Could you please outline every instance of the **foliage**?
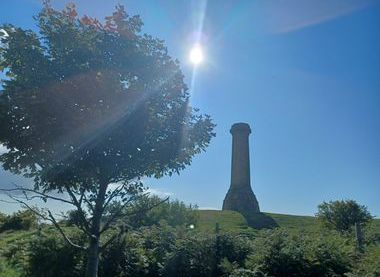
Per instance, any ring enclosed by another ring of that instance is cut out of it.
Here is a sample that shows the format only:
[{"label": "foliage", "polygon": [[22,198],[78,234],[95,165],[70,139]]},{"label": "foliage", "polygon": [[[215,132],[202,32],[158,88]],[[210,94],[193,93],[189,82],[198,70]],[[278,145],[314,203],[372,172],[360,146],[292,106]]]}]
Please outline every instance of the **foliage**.
[{"label": "foliage", "polygon": [[0,212],[0,229],[1,227],[4,223],[6,220],[6,215]]},{"label": "foliage", "polygon": [[100,262],[99,275],[102,276],[110,276],[108,277],[117,276],[123,277],[126,276],[145,276],[148,271],[149,262],[145,254],[145,250],[142,246],[143,241],[139,237],[129,233],[117,240],[112,243],[102,254]]},{"label": "foliage", "polygon": [[226,234],[222,234],[217,236],[194,232],[190,232],[185,236],[181,236],[177,238],[173,251],[169,254],[161,272],[165,276],[218,276],[222,273],[219,264],[224,259],[225,259],[232,263],[239,265],[243,265],[246,258],[251,249],[247,239]]},{"label": "foliage", "polygon": [[[372,241],[368,241],[364,254],[357,254],[354,249],[354,239],[346,236],[341,236],[337,231],[325,230],[321,232],[307,232],[303,230],[281,229],[256,232],[254,237],[247,237],[241,234],[220,232],[219,236],[179,226],[175,228],[168,225],[165,220],[156,225],[134,229],[115,240],[100,254],[99,276],[255,276],[343,276],[360,277],[364,276],[373,277],[379,274],[378,260],[380,259],[379,245]],[[57,232],[50,226],[45,226],[39,231],[21,231],[3,233],[0,237],[0,255],[5,261],[6,271],[23,272],[24,276],[40,276],[40,272],[46,273],[46,276],[61,276],[63,268],[68,276],[80,276],[86,262],[85,252],[67,246]],[[76,227],[65,227],[65,230],[77,244],[86,237],[81,236]],[[103,239],[107,240],[115,231],[105,233]]]},{"label": "foliage", "polygon": [[10,215],[1,217],[0,220],[0,232],[3,232],[9,230],[28,230],[32,228],[35,228],[38,224],[37,216],[32,212],[28,210],[22,210]]},{"label": "foliage", "polygon": [[380,224],[380,219],[374,219],[371,223],[367,225],[364,231],[365,235],[365,243],[368,245],[380,245]]},{"label": "foliage", "polygon": [[[84,260],[84,253],[70,246],[56,233],[35,235],[28,246],[28,262],[25,271],[25,276],[36,277],[42,277],[57,276],[68,277],[83,276],[85,267],[83,266]],[[74,242],[79,242],[84,239],[83,235],[73,233],[71,236]]]},{"label": "foliage", "polygon": [[[205,234],[180,226],[174,228],[163,222],[163,224],[143,228],[126,233],[115,240],[100,254],[99,276],[220,276],[218,264],[224,258],[240,267],[244,265],[244,260],[253,249],[249,248],[251,244],[248,239],[236,237],[228,234],[220,234],[219,247],[219,258],[217,254],[216,235]],[[28,240],[21,242],[11,242],[3,255],[14,267],[21,268],[25,276],[82,276],[86,259],[85,252],[67,245],[59,234],[52,228],[42,230],[30,235]],[[70,235],[75,243],[79,243],[86,238],[78,232],[77,228],[71,227],[64,230]],[[111,232],[105,236],[112,236]]]},{"label": "foliage", "polygon": [[356,201],[352,200],[344,200],[340,201],[336,201],[324,202],[318,206],[318,211],[316,215],[317,217],[326,227],[338,230],[339,232],[344,233],[351,232],[352,228],[355,224],[359,224],[364,225],[371,221],[373,218],[365,206],[359,205]]},{"label": "foliage", "polygon": [[353,247],[342,238],[336,235],[331,237],[324,235],[319,238],[313,236],[303,235],[300,233],[289,233],[281,229],[262,233],[262,236],[254,240],[253,252],[248,258],[246,264],[247,268],[253,270],[260,270],[270,276],[274,276],[278,277],[285,276],[341,276],[350,271],[350,256],[353,252]]},{"label": "foliage", "polygon": [[167,261],[163,267],[162,272],[163,276],[211,276],[216,264],[214,244],[212,238],[206,235],[200,235],[195,233],[185,237],[181,237],[177,239],[174,247],[174,251],[167,256]]},{"label": "foliage", "polygon": [[160,226],[156,226],[145,228],[142,232],[143,246],[146,252],[147,259],[149,263],[148,268],[148,272],[147,276],[160,276],[162,269],[166,263],[169,255],[175,251],[175,246],[178,235],[178,230],[175,229],[166,224],[166,222],[161,222]]},{"label": "foliage", "polygon": [[235,277],[266,277],[267,275],[263,273],[259,270],[251,270],[241,267],[235,262],[231,263],[228,259],[224,258],[220,264],[219,267],[221,270],[222,276]]},{"label": "foliage", "polygon": [[[71,210],[67,212],[66,220],[64,220],[64,223],[68,226],[81,226],[82,222],[81,213],[77,210]],[[83,214],[84,212],[85,217],[87,217],[87,214],[84,210]]]},{"label": "foliage", "polygon": [[0,260],[0,277],[20,277],[20,273],[15,269],[9,265],[4,261],[1,258]]},{"label": "foliage", "polygon": [[301,275],[308,270],[307,260],[305,259],[304,250],[301,245],[301,241],[297,241],[289,237],[289,235],[282,231],[278,231],[271,233],[265,233],[265,237],[255,240],[254,245],[255,252],[249,256],[247,263],[247,268],[254,270],[259,269],[271,276],[305,276]]},{"label": "foliage", "polygon": [[363,277],[376,277],[380,276],[380,247],[372,245],[366,249],[366,253],[362,257],[360,261],[354,269],[353,274],[352,276]]},{"label": "foliage", "polygon": [[219,248],[219,258],[224,258],[231,262],[235,263],[236,265],[243,266],[246,259],[251,252],[254,251],[251,240],[244,236],[238,236],[227,233],[222,233],[217,238],[217,245],[215,246]]},{"label": "foliage", "polygon": [[[196,225],[198,219],[198,215],[196,211],[196,207],[192,206],[191,205],[187,206],[182,202],[178,200],[161,202],[164,200],[157,196],[148,196],[140,199],[134,206],[130,208],[133,211],[137,211],[127,219],[130,225],[136,228],[136,227],[158,225],[160,221],[165,220],[167,224],[173,227],[180,226],[188,226],[191,224]],[[144,213],[144,207],[155,207],[148,211]]]}]

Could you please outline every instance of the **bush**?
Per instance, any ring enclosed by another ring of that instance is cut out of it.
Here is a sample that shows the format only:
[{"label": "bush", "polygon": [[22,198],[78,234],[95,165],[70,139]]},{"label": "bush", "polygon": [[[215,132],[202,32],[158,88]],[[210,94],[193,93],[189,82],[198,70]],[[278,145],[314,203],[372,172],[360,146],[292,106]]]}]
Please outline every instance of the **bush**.
[{"label": "bush", "polygon": [[[25,276],[36,277],[49,277],[54,276],[67,277],[84,276],[84,266],[85,262],[84,257],[85,253],[69,245],[58,233],[54,232],[54,233],[43,234],[34,236],[29,245],[28,250],[28,262],[25,271]],[[81,244],[85,238],[77,232],[70,232],[70,238],[75,243]]]},{"label": "bush", "polygon": [[244,266],[245,261],[248,256],[251,252],[255,250],[252,246],[252,242],[248,238],[244,237],[238,237],[234,235],[226,233],[219,236],[219,245],[220,251],[219,257],[223,259],[224,258],[231,262],[232,262],[241,267]]},{"label": "bush", "polygon": [[305,253],[300,241],[296,240],[287,233],[283,231],[276,231],[272,232],[266,232],[267,235],[262,238],[257,238],[254,242],[254,247],[255,251],[248,257],[247,266],[250,270],[255,270],[259,269],[271,276],[281,277],[282,276],[305,276],[304,273],[308,271],[308,264],[305,258]]},{"label": "bush", "polygon": [[147,276],[159,276],[162,269],[171,253],[175,252],[176,246],[175,248],[178,233],[175,229],[171,227],[166,224],[160,224],[160,226],[154,226],[144,229],[142,233],[143,246],[149,262],[148,268],[148,272]]},{"label": "bush", "polygon": [[[182,202],[177,200],[173,201],[169,201],[161,203],[164,200],[156,196],[148,197],[142,199],[132,208],[142,212],[134,214],[134,215],[128,218],[129,224],[135,228],[143,226],[149,226],[158,225],[160,221],[165,220],[169,225],[173,227],[180,226],[184,226],[192,224],[196,224],[198,217],[196,210],[196,206],[186,205]],[[154,207],[150,210],[146,211],[147,207]]]},{"label": "bush", "polygon": [[179,276],[177,277],[186,276],[213,276],[213,273],[216,267],[215,251],[215,247],[213,239],[211,236],[194,233],[193,235],[189,235],[182,238],[178,238],[175,245],[174,251],[170,253],[164,266],[161,272],[164,276]]},{"label": "bush", "polygon": [[15,269],[10,266],[2,260],[0,260],[0,277],[19,277],[20,275],[20,273]]},{"label": "bush", "polygon": [[336,201],[324,202],[318,206],[318,211],[316,215],[318,219],[322,224],[328,228],[337,230],[342,233],[349,233],[352,231],[352,227],[356,224],[360,224],[363,226],[372,221],[373,218],[365,206],[359,205],[356,201],[352,200],[340,201]]},{"label": "bush", "polygon": [[236,262],[232,263],[226,258],[224,258],[220,264],[219,267],[221,271],[221,275],[223,276],[230,277],[266,277],[268,276],[259,270],[251,270],[240,267],[239,266]]},{"label": "bush", "polygon": [[379,277],[380,275],[380,247],[372,245],[373,246],[371,246],[367,248],[365,253],[357,263],[357,267],[356,267],[351,276],[360,277]]},{"label": "bush", "polygon": [[259,269],[270,276],[282,277],[289,276],[342,276],[350,270],[350,257],[355,252],[352,246],[352,242],[335,235],[317,237],[298,233],[290,234],[282,230],[262,232],[263,236],[254,240],[254,252],[248,257],[246,265],[248,269],[255,270]]},{"label": "bush", "polygon": [[355,248],[352,240],[340,237],[339,235],[327,233],[319,236],[306,237],[304,245],[306,255],[309,265],[309,272],[310,276],[344,276],[344,274],[350,271],[352,264],[352,258],[355,254]]},{"label": "bush", "polygon": [[32,228],[34,228],[38,226],[38,220],[36,215],[32,212],[28,210],[22,210],[24,211],[19,211],[11,215],[9,215],[4,218],[0,219],[0,223],[1,221],[3,222],[0,226],[0,232],[3,232],[9,230],[28,230]]},{"label": "bush", "polygon": [[203,233],[189,232],[177,239],[173,250],[170,252],[168,257],[161,272],[165,276],[220,276],[223,270],[220,265],[223,260],[225,260],[238,266],[243,266],[248,254],[252,251],[251,244],[247,238],[234,236],[230,234],[220,234],[219,236],[211,235],[207,235]]},{"label": "bush", "polygon": [[99,270],[99,276],[106,277],[146,276],[148,272],[148,260],[146,255],[145,250],[142,246],[142,241],[139,237],[132,234],[127,234],[112,243],[102,254],[100,259]]}]

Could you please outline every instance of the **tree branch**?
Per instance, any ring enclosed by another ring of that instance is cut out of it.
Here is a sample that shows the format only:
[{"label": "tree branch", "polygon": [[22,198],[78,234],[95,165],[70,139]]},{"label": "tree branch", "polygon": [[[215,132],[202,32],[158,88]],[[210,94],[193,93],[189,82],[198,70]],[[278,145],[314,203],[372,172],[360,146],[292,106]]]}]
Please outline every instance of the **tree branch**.
[{"label": "tree branch", "polygon": [[86,195],[84,193],[83,198],[83,200],[88,206],[91,211],[94,212],[94,207],[91,202],[87,199]]},{"label": "tree branch", "polygon": [[[75,195],[72,191],[68,186],[65,186],[65,187],[71,198],[73,202],[73,205],[77,207],[79,213],[84,226],[84,230],[87,234],[91,235],[90,230],[90,225],[86,218],[85,214],[80,203],[78,201]],[[81,228],[83,230],[80,226],[77,227]]]},{"label": "tree branch", "polygon": [[51,220],[50,220],[58,230],[66,241],[72,246],[83,250],[87,250],[87,248],[76,244],[71,241],[64,232],[60,225],[58,224],[49,209],[48,212],[48,213]]},{"label": "tree branch", "polygon": [[129,199],[121,206],[115,211],[113,213],[109,219],[104,225],[100,231],[100,235],[101,234],[106,231],[113,222],[121,215],[121,211],[130,203],[134,200],[132,196],[130,199]]},{"label": "tree branch", "polygon": [[103,206],[103,210],[107,209],[106,208],[112,200],[115,197],[124,189],[125,185],[125,183],[123,184],[118,187],[111,193],[106,202]]},{"label": "tree branch", "polygon": [[52,196],[38,191],[33,189],[30,189],[22,187],[16,186],[16,188],[10,189],[0,189],[0,191],[7,192],[5,193],[9,192],[16,191],[24,193],[25,196],[28,197],[25,192],[27,192],[38,194],[36,195],[29,196],[29,199],[38,198],[42,199],[46,198],[54,200],[59,201],[73,205],[74,205],[74,203],[68,200],[61,198]]}]

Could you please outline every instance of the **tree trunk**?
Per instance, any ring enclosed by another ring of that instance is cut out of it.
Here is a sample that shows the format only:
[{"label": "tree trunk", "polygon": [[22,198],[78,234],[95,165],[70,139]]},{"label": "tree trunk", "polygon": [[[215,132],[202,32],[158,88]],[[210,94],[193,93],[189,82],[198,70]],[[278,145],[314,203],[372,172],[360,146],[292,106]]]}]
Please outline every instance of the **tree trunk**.
[{"label": "tree trunk", "polygon": [[87,258],[86,277],[97,277],[98,275],[99,254],[99,239],[94,238],[90,238],[89,249],[88,247]]},{"label": "tree trunk", "polygon": [[92,220],[91,232],[92,236],[89,241],[89,246],[87,254],[87,258],[86,277],[97,277],[98,275],[99,253],[100,247],[99,243],[100,239],[100,228],[103,211],[103,206],[105,201],[105,197],[108,183],[102,183],[99,188],[99,190],[95,204]]}]

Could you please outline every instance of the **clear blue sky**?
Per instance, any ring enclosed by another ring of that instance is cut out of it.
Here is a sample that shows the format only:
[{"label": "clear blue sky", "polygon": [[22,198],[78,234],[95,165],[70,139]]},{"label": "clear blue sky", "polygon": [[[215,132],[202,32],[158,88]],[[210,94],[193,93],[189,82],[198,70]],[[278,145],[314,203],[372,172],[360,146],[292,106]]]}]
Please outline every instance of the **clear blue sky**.
[{"label": "clear blue sky", "polygon": [[[131,1],[78,0],[73,2],[77,4],[80,13],[102,18],[111,12],[116,3],[124,4],[130,14],[140,14],[145,24],[144,31],[165,40],[171,55],[180,60],[192,94],[192,105],[211,115],[217,125],[216,135],[207,151],[194,159],[193,164],[179,176],[147,181],[152,189],[190,203],[196,203],[201,207],[220,208],[230,181],[231,136],[228,131],[232,123],[241,121],[249,123],[253,131],[250,139],[251,147],[251,166],[252,186],[263,211],[294,214],[314,214],[319,203],[325,200],[354,199],[367,206],[373,214],[380,216],[380,25],[380,1],[352,0],[304,0],[262,1],[170,0]],[[6,0],[1,2],[0,23],[10,23],[26,28],[36,28],[32,17],[42,7],[39,0]],[[201,29],[201,42],[205,50],[205,62],[194,70],[188,59],[189,50],[196,40]],[[15,178],[1,171],[0,178],[2,185],[7,185]],[[54,7],[62,7],[64,1],[52,1]],[[10,207],[0,203],[0,209],[10,211]]]}]

